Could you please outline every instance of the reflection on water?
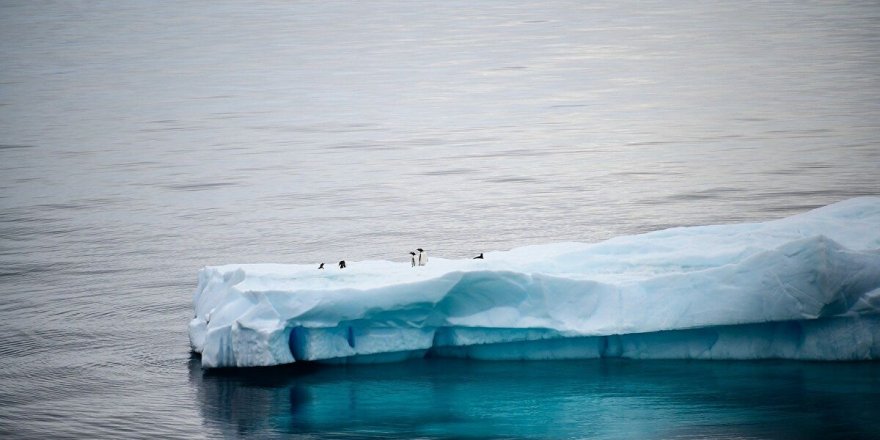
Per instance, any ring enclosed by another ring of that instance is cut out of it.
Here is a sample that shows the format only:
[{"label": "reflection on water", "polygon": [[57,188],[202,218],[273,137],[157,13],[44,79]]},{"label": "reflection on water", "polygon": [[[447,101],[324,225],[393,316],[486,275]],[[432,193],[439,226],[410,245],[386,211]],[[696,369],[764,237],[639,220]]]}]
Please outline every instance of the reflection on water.
[{"label": "reflection on water", "polygon": [[880,436],[880,370],[872,363],[718,362],[599,360],[552,362],[476,362],[444,359],[420,360],[396,364],[329,367],[294,367],[240,371],[202,371],[198,358],[190,361],[190,381],[196,387],[203,417],[228,435],[273,436],[292,434],[338,437],[456,438],[468,437],[541,438],[866,438]]}]

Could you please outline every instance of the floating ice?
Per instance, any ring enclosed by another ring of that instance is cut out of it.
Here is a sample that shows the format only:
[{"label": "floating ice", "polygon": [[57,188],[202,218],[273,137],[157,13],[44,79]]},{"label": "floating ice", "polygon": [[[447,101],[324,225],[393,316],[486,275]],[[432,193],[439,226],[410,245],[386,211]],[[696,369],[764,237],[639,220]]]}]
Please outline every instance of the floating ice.
[{"label": "floating ice", "polygon": [[784,219],[760,223],[676,228],[639,235],[620,237],[596,244],[564,243],[524,247],[502,252],[487,252],[484,260],[448,260],[433,257],[428,266],[412,268],[410,262],[366,261],[349,263],[349,268],[317,270],[315,265],[231,265],[202,268],[194,296],[195,318],[188,324],[192,349],[201,353],[203,367],[264,366],[303,361],[343,362],[382,362],[428,355],[485,359],[548,359],[614,357],[641,358],[745,359],[778,358],[820,360],[880,359],[880,197],[860,197]]}]

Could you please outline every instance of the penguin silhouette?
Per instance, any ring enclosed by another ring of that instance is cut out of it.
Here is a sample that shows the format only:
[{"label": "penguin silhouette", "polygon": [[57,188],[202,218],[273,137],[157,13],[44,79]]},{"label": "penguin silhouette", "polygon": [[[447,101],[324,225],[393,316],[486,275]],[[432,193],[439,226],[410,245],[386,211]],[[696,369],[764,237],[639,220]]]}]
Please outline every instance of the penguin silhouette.
[{"label": "penguin silhouette", "polygon": [[479,255],[473,258],[474,259],[484,259],[483,253],[480,253]]},{"label": "penguin silhouette", "polygon": [[412,267],[415,267],[416,265],[416,257],[415,259],[416,253],[411,251],[411,252],[408,253],[411,255],[411,263]]},{"label": "penguin silhouette", "polygon": [[340,260],[338,264],[340,269],[342,269],[346,268],[346,262],[344,260]]},{"label": "penguin silhouette", "polygon": [[320,263],[319,267],[317,268],[320,269],[324,269],[324,264],[326,263]]}]

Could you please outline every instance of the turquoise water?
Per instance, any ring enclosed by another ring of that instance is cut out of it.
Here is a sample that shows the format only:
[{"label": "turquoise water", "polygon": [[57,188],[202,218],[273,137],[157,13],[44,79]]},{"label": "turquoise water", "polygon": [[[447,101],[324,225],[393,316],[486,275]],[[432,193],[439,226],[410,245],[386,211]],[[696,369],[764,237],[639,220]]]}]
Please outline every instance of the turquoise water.
[{"label": "turquoise water", "polygon": [[589,438],[593,439],[676,438],[754,439],[761,438],[875,438],[880,435],[880,373],[875,365],[854,363],[738,362],[638,361],[614,360],[531,362],[485,362],[432,359],[385,365],[202,373],[195,359],[191,367],[191,382],[197,387],[202,416],[230,436],[280,437],[290,433],[325,438]]}]

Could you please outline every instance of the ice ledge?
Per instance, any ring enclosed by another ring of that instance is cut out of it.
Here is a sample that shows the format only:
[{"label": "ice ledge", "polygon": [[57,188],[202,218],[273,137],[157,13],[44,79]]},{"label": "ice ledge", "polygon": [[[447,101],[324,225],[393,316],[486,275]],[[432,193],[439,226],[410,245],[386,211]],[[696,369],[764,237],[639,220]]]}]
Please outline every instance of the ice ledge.
[{"label": "ice ledge", "polygon": [[352,262],[347,269],[318,270],[312,265],[233,265],[202,268],[194,297],[195,315],[189,326],[192,350],[202,353],[203,367],[276,365],[300,360],[341,362],[398,360],[421,355],[474,357],[484,359],[529,359],[618,356],[642,358],[783,358],[823,360],[878,359],[878,315],[880,304],[880,198],[864,196],[785,219],[763,223],[679,228],[618,238],[595,244],[569,243],[543,245],[486,254],[486,260],[448,260],[433,258],[429,266],[413,268],[408,264],[383,261]]}]

